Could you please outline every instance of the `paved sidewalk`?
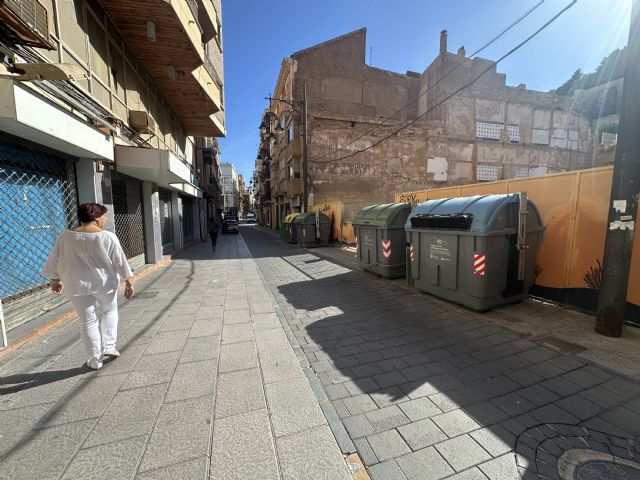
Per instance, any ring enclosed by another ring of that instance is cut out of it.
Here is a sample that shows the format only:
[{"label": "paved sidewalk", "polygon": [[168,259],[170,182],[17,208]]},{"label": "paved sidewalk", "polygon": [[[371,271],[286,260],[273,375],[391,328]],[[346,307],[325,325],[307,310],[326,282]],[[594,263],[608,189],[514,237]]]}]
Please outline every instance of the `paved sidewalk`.
[{"label": "paved sidewalk", "polygon": [[310,479],[345,480],[353,478],[305,374],[305,357],[291,347],[275,309],[275,304],[241,236],[222,235],[214,257],[208,244],[202,244],[136,283],[137,294],[131,301],[121,301],[118,349],[123,355],[95,372],[86,371],[76,323],[71,321],[57,327],[31,343],[0,358],[0,479],[191,479]]},{"label": "paved sidewalk", "polygon": [[405,287],[402,280],[389,281],[353,267],[336,249],[306,250],[281,242],[262,229],[246,227],[240,230],[279,306],[278,310],[293,333],[293,343],[300,345],[373,480],[416,480],[445,478],[494,480],[527,479],[640,479],[640,383],[638,378],[638,330],[630,330],[623,339],[599,339],[585,320],[551,305],[525,303],[480,314]]}]

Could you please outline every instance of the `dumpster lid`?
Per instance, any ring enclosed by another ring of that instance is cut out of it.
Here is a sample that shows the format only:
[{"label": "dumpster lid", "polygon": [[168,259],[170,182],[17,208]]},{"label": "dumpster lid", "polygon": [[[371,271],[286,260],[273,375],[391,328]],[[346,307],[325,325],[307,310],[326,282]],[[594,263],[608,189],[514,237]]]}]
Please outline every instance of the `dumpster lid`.
[{"label": "dumpster lid", "polygon": [[297,217],[301,215],[300,213],[291,213],[287,215],[284,220],[284,223],[290,223],[294,222],[297,218]]},{"label": "dumpster lid", "polygon": [[411,210],[410,204],[406,203],[388,203],[386,204],[377,204],[366,207],[357,212],[352,222],[353,225],[367,225],[383,227],[386,226],[403,226]]},{"label": "dumpster lid", "polygon": [[[315,224],[315,218],[316,212],[310,211],[311,212],[301,213],[296,219],[297,223]],[[328,216],[321,212],[320,213],[320,223],[329,223],[331,222]]]},{"label": "dumpster lid", "polygon": [[[466,197],[429,200],[417,206],[411,213],[405,225],[406,229],[413,229],[411,218],[416,216],[427,217],[431,215],[436,215],[444,217],[465,216],[471,221],[467,231],[478,233],[486,233],[496,229],[511,228],[517,228],[517,215],[511,223],[505,214],[505,208],[512,204],[519,204],[519,194],[510,194],[480,195]],[[535,205],[528,199],[527,231],[542,226],[540,215]]]}]

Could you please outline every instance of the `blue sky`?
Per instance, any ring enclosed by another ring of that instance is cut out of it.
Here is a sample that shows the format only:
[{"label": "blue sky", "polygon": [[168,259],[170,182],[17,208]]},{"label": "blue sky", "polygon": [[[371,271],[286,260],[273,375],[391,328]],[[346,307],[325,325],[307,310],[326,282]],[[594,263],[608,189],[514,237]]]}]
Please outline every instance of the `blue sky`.
[{"label": "blue sky", "polygon": [[[233,163],[248,183],[253,170],[258,143],[258,127],[263,109],[267,106],[266,98],[274,89],[282,59],[297,51],[363,27],[367,27],[367,64],[372,46],[372,66],[402,73],[408,70],[423,72],[438,53],[439,31],[448,29],[448,50],[454,52],[464,44],[468,56],[486,43],[540,0],[344,0],[223,0],[222,13],[223,20],[227,138],[221,140],[222,161]],[[579,0],[573,7],[531,42],[498,65],[498,71],[506,74],[508,85],[526,84],[528,88],[544,91],[560,86],[579,67],[586,73],[594,71],[603,57],[615,49],[627,45],[631,0]],[[537,29],[571,0],[545,0],[534,13],[478,56],[496,60]]]}]

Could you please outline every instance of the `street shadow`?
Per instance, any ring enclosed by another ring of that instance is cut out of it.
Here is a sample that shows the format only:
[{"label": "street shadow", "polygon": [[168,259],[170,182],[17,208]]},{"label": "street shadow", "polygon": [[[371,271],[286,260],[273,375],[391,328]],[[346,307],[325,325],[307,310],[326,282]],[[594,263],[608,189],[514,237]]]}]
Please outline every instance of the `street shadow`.
[{"label": "street shadow", "polygon": [[0,379],[0,396],[11,394],[19,391],[42,386],[51,383],[64,380],[73,377],[87,373],[91,371],[85,364],[79,367],[63,370],[49,370],[41,372],[37,374],[30,373],[26,374],[17,374],[5,376]]},{"label": "street shadow", "polygon": [[[640,434],[640,425],[630,432],[602,422],[596,417],[605,410],[592,404],[593,412],[574,412],[569,397],[607,381],[611,375],[579,358],[541,346],[525,336],[489,322],[491,312],[480,314],[403,286],[403,280],[388,280],[360,270],[349,269],[325,257],[321,251],[302,249],[262,238],[258,232],[243,232],[252,253],[270,284],[287,322],[348,431],[367,465],[377,462],[364,437],[396,429],[414,451],[459,436],[466,436],[468,446],[489,438],[482,446],[490,450],[490,443],[506,446],[501,454],[511,453],[522,474],[529,470],[535,476],[546,468],[539,465],[538,450],[532,447],[530,436],[564,431],[559,425],[578,429],[577,425],[596,425],[619,437],[630,438]],[[422,437],[401,427],[420,421]],[[426,442],[427,435],[437,440]]]}]

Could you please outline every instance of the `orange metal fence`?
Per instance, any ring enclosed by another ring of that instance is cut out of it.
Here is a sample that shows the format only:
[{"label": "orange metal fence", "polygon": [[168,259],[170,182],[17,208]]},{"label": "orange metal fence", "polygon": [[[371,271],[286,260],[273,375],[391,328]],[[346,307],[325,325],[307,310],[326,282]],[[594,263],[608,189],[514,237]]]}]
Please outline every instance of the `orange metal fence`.
[{"label": "orange metal fence", "polygon": [[[612,174],[611,166],[527,178],[401,193],[395,195],[395,202],[419,203],[431,199],[490,194],[525,192],[537,206],[542,216],[545,227],[544,240],[538,251],[537,258],[538,272],[535,283],[540,286],[560,289],[591,288],[585,280],[587,274],[593,274],[597,277],[602,260],[607,227]],[[627,298],[630,303],[640,306],[640,228],[636,228]]]}]

